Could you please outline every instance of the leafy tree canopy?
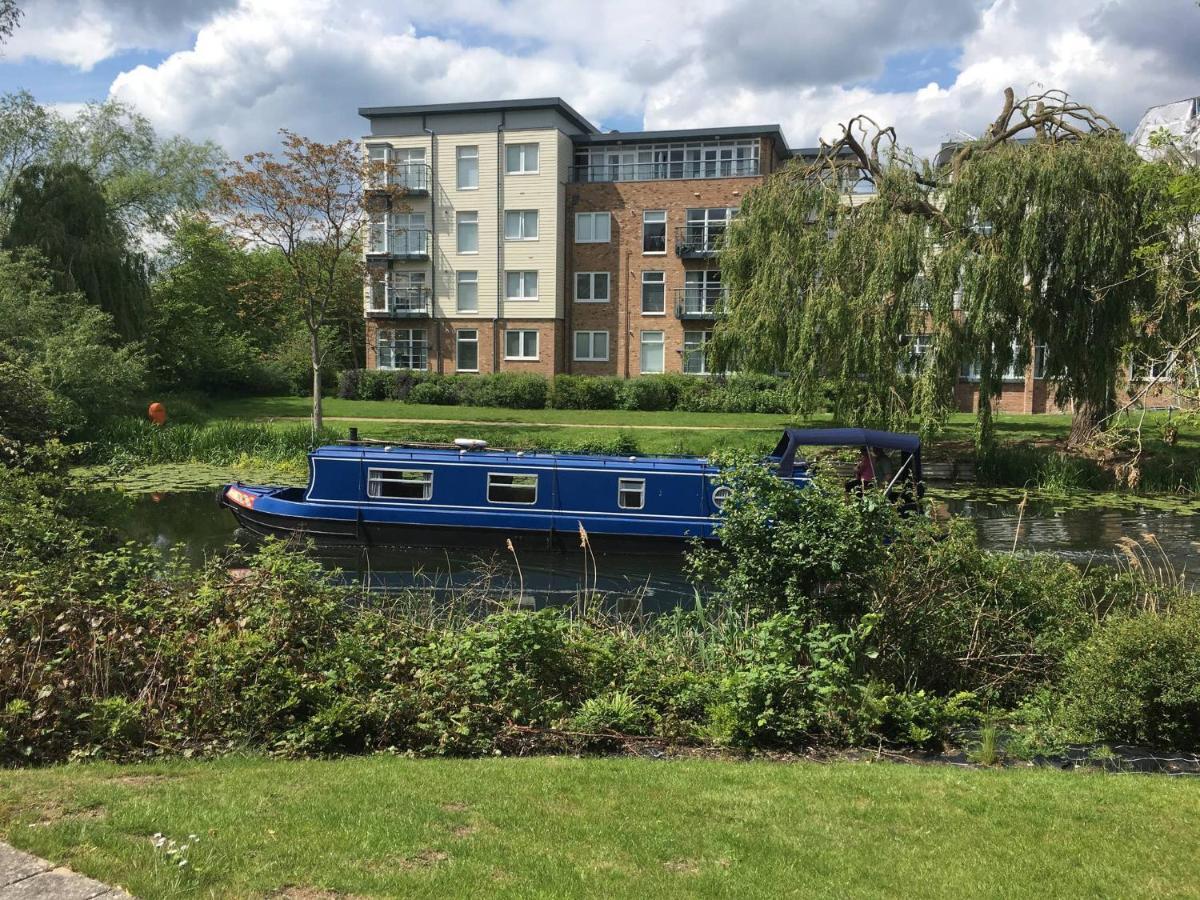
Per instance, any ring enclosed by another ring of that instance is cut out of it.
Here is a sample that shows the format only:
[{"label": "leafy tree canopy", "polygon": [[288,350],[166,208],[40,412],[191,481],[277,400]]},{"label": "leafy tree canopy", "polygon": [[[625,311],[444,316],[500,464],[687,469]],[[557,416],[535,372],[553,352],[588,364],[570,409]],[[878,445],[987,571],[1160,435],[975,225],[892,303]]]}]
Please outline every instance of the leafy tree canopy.
[{"label": "leafy tree canopy", "polygon": [[128,249],[128,237],[123,226],[110,209],[102,190],[87,171],[75,164],[29,165],[18,178],[13,191],[14,213],[4,244],[5,248],[33,247],[44,257],[54,275],[56,285],[61,292],[81,291],[88,300],[111,316],[120,335],[129,341],[143,335],[149,298],[145,265],[140,255]]},{"label": "leafy tree canopy", "polygon": [[[898,145],[894,131],[858,116],[812,165],[797,162],[750,193],[731,229],[720,261],[730,297],[727,319],[717,327],[713,349],[717,366],[790,371],[800,401],[811,409],[832,399],[835,413],[842,421],[895,427],[915,420],[925,430],[936,428],[951,409],[960,368],[972,362],[980,383],[980,441],[990,442],[991,401],[1000,391],[1006,369],[1025,366],[1040,344],[1042,365],[1058,401],[1075,408],[1077,440],[1084,440],[1112,411],[1122,355],[1155,298],[1154,280],[1140,252],[1152,199],[1137,176],[1144,163],[1105,117],[1054,92],[1017,102],[1009,90],[1001,114],[980,139],[945,148],[937,160],[920,159]],[[850,189],[860,177],[874,189],[867,194]],[[915,356],[916,336],[921,336],[921,356]]]}]

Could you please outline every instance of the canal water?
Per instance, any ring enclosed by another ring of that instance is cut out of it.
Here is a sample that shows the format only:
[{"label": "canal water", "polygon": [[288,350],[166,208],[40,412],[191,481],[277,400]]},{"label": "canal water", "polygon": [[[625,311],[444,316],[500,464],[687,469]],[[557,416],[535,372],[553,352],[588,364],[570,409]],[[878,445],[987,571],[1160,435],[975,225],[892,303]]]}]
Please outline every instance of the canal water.
[{"label": "canal water", "polygon": [[[521,552],[518,559],[503,551],[413,546],[390,548],[316,550],[317,556],[328,568],[340,570],[343,579],[382,589],[419,587],[449,592],[470,586],[532,598],[538,604],[570,601],[585,588],[624,598],[646,610],[659,610],[692,600],[694,593],[682,570],[682,554],[675,552],[656,555],[571,552]],[[1157,565],[1164,561],[1195,584],[1200,566],[1200,516],[1136,505],[1113,508],[1063,508],[1047,503],[1030,503],[1023,512],[1015,501],[1004,499],[957,498],[941,501],[937,512],[971,518],[983,547],[1003,551],[1017,549],[1058,553],[1080,564],[1111,564],[1119,557],[1118,544],[1127,538],[1150,546]],[[106,509],[105,517],[127,537],[166,549],[179,548],[195,562],[224,553],[231,540],[246,543],[229,511],[218,507],[213,490],[144,494],[97,492]]]}]

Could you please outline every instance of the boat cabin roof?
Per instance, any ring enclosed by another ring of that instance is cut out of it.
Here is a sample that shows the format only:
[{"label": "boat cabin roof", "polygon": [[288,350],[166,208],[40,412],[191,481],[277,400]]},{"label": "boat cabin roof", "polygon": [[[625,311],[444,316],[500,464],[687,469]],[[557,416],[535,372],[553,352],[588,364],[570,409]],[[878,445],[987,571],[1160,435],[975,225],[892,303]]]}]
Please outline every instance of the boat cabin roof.
[{"label": "boat cabin roof", "polygon": [[405,446],[349,445],[324,445],[311,453],[313,459],[349,459],[367,463],[379,462],[393,464],[402,462],[425,465],[444,464],[466,460],[483,465],[536,468],[552,466],[561,469],[611,469],[699,473],[712,465],[705,459],[698,457],[625,456],[502,450]]},{"label": "boat cabin roof", "polygon": [[920,481],[920,438],[916,435],[856,428],[830,428],[826,429],[785,429],[772,455],[780,459],[780,475],[787,477],[792,475],[797,449],[802,446],[841,446],[874,448],[886,450],[898,450],[913,457],[916,477]]}]

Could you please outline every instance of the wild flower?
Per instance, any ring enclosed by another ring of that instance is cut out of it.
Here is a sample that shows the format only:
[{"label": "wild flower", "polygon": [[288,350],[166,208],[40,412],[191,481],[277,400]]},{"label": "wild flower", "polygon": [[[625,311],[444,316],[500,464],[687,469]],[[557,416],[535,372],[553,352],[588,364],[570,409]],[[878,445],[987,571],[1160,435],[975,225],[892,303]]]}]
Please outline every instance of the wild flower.
[{"label": "wild flower", "polygon": [[156,832],[152,837],[152,846],[166,857],[166,861],[172,863],[178,868],[184,868],[189,866],[189,855],[191,850],[200,840],[197,834],[189,834],[185,840],[179,841],[169,838],[160,832]]}]

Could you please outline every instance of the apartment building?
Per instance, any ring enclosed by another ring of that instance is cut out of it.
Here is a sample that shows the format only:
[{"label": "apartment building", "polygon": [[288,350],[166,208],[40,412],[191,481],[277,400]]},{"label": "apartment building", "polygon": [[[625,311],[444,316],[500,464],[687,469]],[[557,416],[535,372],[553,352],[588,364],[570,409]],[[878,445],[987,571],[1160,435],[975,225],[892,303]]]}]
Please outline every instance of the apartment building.
[{"label": "apartment building", "polygon": [[705,371],[703,350],[724,295],[716,255],[718,242],[748,189],[793,156],[778,125],[653,132],[603,133],[559,98],[359,109],[371,126],[363,144],[371,159],[385,164],[389,190],[372,206],[365,251],[369,275],[365,301],[369,367],[426,369],[444,373],[517,372],[635,375],[646,373]]}]

